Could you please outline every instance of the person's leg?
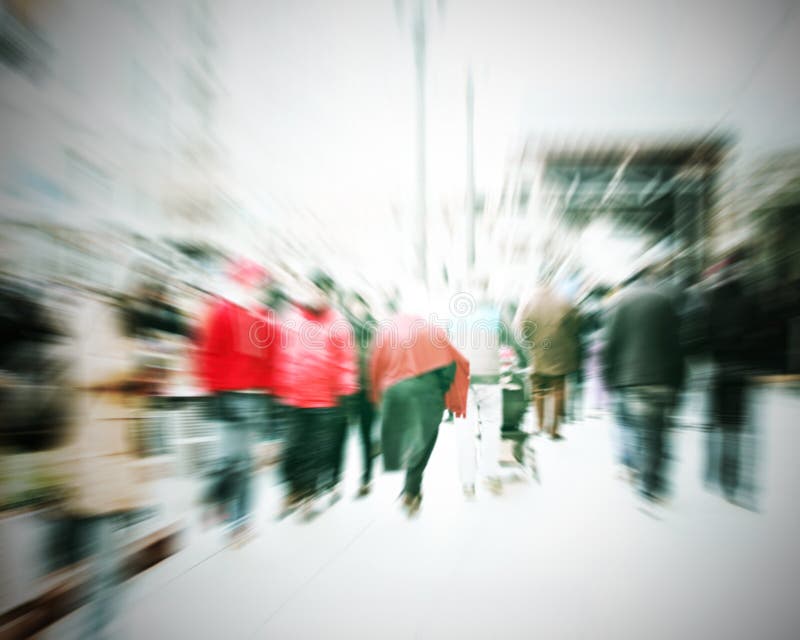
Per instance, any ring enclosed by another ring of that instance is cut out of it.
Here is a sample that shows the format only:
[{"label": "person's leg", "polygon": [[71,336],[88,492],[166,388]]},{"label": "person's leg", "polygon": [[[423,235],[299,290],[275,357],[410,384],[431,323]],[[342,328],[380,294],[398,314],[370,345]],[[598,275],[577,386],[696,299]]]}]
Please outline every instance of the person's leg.
[{"label": "person's leg", "polygon": [[456,438],[458,450],[459,472],[462,487],[466,495],[470,496],[474,494],[477,471],[477,457],[476,436],[477,426],[479,419],[479,405],[476,399],[474,387],[471,387],[467,397],[468,403],[466,416],[455,420],[454,428],[456,432]]},{"label": "person's leg", "polygon": [[634,391],[628,388],[618,389],[615,395],[615,419],[618,435],[618,454],[620,464],[628,470],[629,474],[638,473],[639,462],[637,454],[638,448],[638,430],[636,421],[631,408],[634,397]]},{"label": "person's leg", "polygon": [[720,475],[721,485],[725,494],[728,499],[733,499],[737,495],[739,480],[739,458],[740,446],[739,429],[728,426],[724,426],[721,430],[722,444],[722,450],[720,470]]},{"label": "person's leg", "polygon": [[239,452],[241,448],[239,416],[236,394],[232,393],[221,393],[218,397],[218,402],[222,424],[221,434],[222,440],[221,444],[223,463],[220,472],[221,489],[218,496],[225,511],[225,520],[229,526],[234,526],[238,518],[238,498],[241,485]]},{"label": "person's leg", "polygon": [[108,628],[116,615],[121,578],[120,555],[120,526],[117,516],[105,515],[84,520],[86,535],[91,546],[90,571],[88,586],[88,594],[89,601],[79,637],[84,638],[99,638],[108,637]]},{"label": "person's leg", "polygon": [[706,485],[715,490],[722,489],[722,476],[721,478],[723,441],[722,425],[724,418],[722,411],[725,402],[724,398],[725,388],[721,376],[715,372],[710,393],[711,417],[707,435],[707,439],[705,481]]},{"label": "person's leg", "polygon": [[270,408],[270,416],[271,428],[275,439],[282,443],[285,448],[288,439],[290,424],[290,418],[291,408],[285,405],[277,398],[273,398]]},{"label": "person's leg", "polygon": [[373,426],[375,413],[374,408],[365,391],[360,390],[358,397],[359,430],[362,448],[362,487],[367,487],[370,483],[372,479],[373,455]]},{"label": "person's leg", "polygon": [[723,381],[723,407],[720,417],[720,427],[722,443],[721,450],[720,477],[720,483],[726,497],[731,500],[735,498],[739,487],[740,447],[740,434],[744,420],[745,405],[744,401],[745,389],[744,381],[740,377],[736,376]]},{"label": "person's leg", "polygon": [[663,474],[663,468],[665,456],[664,444],[666,427],[666,415],[668,408],[668,399],[664,393],[646,390],[642,394],[637,406],[639,428],[641,436],[642,467],[640,477],[640,488],[643,494],[649,498],[659,497],[664,493],[665,485]]},{"label": "person's leg", "polygon": [[306,444],[307,432],[309,428],[307,410],[285,406],[283,412],[283,417],[287,429],[286,440],[282,461],[283,477],[288,486],[287,504],[291,505],[298,502],[304,497],[307,490],[307,470],[309,451]]},{"label": "person's leg", "polygon": [[275,400],[272,395],[265,393],[263,396],[263,410],[261,424],[262,429],[257,432],[261,435],[260,440],[273,440],[277,439],[277,433],[275,417],[276,415],[275,404]]},{"label": "person's leg", "polygon": [[642,454],[641,491],[648,497],[657,497],[660,493],[660,469],[662,461],[662,431],[652,420],[646,420],[641,423]]},{"label": "person's leg", "polygon": [[553,409],[551,436],[555,439],[559,437],[558,431],[560,420],[564,417],[565,395],[565,376],[554,376],[551,382],[552,387]]},{"label": "person's leg", "polygon": [[330,447],[331,445],[327,474],[328,489],[335,490],[341,480],[342,470],[346,453],[346,445],[349,423],[349,417],[346,411],[342,408],[337,408],[332,410],[333,413],[330,424],[331,434]]},{"label": "person's leg", "polygon": [[243,405],[244,412],[240,445],[241,475],[241,482],[238,500],[238,509],[240,524],[249,525],[252,519],[252,509],[255,485],[255,463],[253,453],[254,440],[257,434],[264,434],[266,415],[263,395],[257,394],[247,395],[243,400]]},{"label": "person's leg", "polygon": [[[569,422],[574,421],[575,412],[574,401],[574,394],[570,393],[565,399],[565,406],[564,419]],[[575,384],[575,372],[567,375],[566,384],[571,392]]]},{"label": "person's leg", "polygon": [[251,445],[251,437],[259,419],[262,397],[257,394],[242,394],[228,394],[225,400],[228,405],[226,412],[229,418],[226,424],[228,430],[227,439],[227,458],[231,461],[232,467],[231,523],[235,529],[249,524],[253,476],[253,465]]},{"label": "person's leg", "polygon": [[531,381],[534,406],[537,422],[537,430],[539,434],[543,434],[545,431],[545,408],[546,390],[540,376],[533,374]]},{"label": "person's leg", "polygon": [[381,406],[381,448],[384,470],[391,472],[407,468],[409,446],[412,432],[418,429],[417,419],[418,405],[414,398],[413,388],[414,380],[404,380],[392,386],[384,393]]},{"label": "person's leg", "polygon": [[443,397],[436,383],[430,382],[427,388],[420,389],[415,398],[418,407],[417,412],[422,439],[417,445],[417,449],[410,456],[404,492],[406,496],[415,497],[420,497],[423,474],[435,446],[438,435],[444,407]]},{"label": "person's leg", "polygon": [[640,494],[645,494],[652,483],[652,448],[651,431],[648,427],[648,409],[647,402],[640,387],[626,387],[623,391],[623,402],[625,422],[629,430],[629,457],[633,462],[636,475],[636,486]]},{"label": "person's leg", "polygon": [[567,408],[565,412],[565,419],[569,422],[575,422],[582,419],[583,375],[583,369],[579,368],[568,376],[565,401]]},{"label": "person's leg", "polygon": [[303,466],[304,471],[303,492],[305,496],[313,498],[318,496],[321,491],[328,488],[328,481],[330,474],[335,423],[334,418],[328,410],[320,408],[303,410],[309,418],[304,436],[304,446],[306,457]]},{"label": "person's leg", "polygon": [[[500,466],[499,462],[502,420],[502,387],[498,384],[489,384],[487,385],[475,385],[475,396],[480,408],[479,413],[480,447],[481,451],[480,460],[481,474],[491,483],[500,483]],[[499,490],[499,486],[492,484],[493,490]]]},{"label": "person's leg", "polygon": [[408,496],[413,497],[417,497],[421,495],[421,489],[423,474],[435,446],[439,432],[438,423],[436,428],[431,430],[427,435],[427,441],[422,448],[417,451],[410,459],[404,487],[404,493]]}]

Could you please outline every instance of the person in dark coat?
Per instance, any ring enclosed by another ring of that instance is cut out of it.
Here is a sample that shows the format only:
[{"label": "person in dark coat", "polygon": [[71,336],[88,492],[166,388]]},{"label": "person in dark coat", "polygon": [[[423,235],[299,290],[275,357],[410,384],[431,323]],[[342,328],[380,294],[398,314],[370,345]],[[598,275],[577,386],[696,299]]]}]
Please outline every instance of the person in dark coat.
[{"label": "person in dark coat", "polygon": [[712,431],[708,447],[717,439],[720,445],[718,456],[709,455],[710,462],[707,477],[721,488],[727,500],[737,503],[740,486],[741,436],[745,423],[746,408],[745,403],[749,376],[754,368],[754,322],[756,307],[742,280],[741,269],[743,254],[735,254],[723,268],[709,292],[710,328],[710,346],[716,369],[712,389]]},{"label": "person in dark coat", "polygon": [[372,480],[373,464],[377,449],[373,437],[373,425],[375,418],[375,409],[369,394],[369,375],[368,366],[369,350],[375,332],[376,322],[366,301],[359,293],[354,293],[345,306],[346,317],[352,328],[358,353],[359,391],[352,397],[351,408],[351,419],[359,424],[359,433],[362,449],[362,475],[357,497],[363,497],[369,494]]},{"label": "person in dark coat", "polygon": [[669,415],[684,377],[684,364],[681,349],[677,314],[670,296],[650,282],[646,271],[616,299],[610,312],[604,356],[604,376],[608,387],[616,392],[619,420],[624,432],[624,462],[638,477],[638,488],[640,495],[649,500],[656,500],[664,495],[666,488],[663,471],[665,438]]}]

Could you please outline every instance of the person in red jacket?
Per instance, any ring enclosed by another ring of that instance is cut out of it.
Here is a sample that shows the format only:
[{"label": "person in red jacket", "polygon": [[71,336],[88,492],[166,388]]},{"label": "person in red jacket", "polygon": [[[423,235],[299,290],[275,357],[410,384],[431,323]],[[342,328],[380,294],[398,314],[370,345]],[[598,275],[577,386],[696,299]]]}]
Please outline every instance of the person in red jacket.
[{"label": "person in red jacket", "polygon": [[423,473],[435,446],[443,413],[446,408],[458,417],[465,417],[469,382],[469,362],[450,342],[444,329],[431,324],[420,317],[409,315],[397,315],[386,323],[382,323],[376,336],[370,364],[371,393],[373,401],[381,406],[382,422],[381,432],[384,469],[388,471],[406,469],[406,477],[402,497],[403,505],[409,516],[417,512],[421,504],[421,489]]},{"label": "person in red jacket", "polygon": [[313,500],[321,491],[333,488],[336,483],[336,447],[344,413],[343,399],[358,390],[356,349],[350,326],[341,314],[331,306],[332,281],[326,276],[317,273],[308,285],[304,299],[296,301],[293,312],[285,318],[282,327],[282,346],[281,363],[276,376],[275,391],[290,413],[290,426],[283,458],[283,472],[289,488],[281,515],[287,515],[303,504],[308,517],[312,514]]},{"label": "person in red jacket", "polygon": [[262,418],[264,402],[263,393],[271,384],[271,355],[276,347],[274,337],[269,332],[274,328],[266,309],[256,300],[256,294],[267,275],[263,268],[249,260],[240,260],[230,265],[228,291],[212,303],[199,332],[197,372],[201,385],[211,395],[213,411],[222,425],[222,461],[219,483],[226,490],[217,492],[216,498],[226,504],[227,519],[235,539],[240,540],[250,531],[253,463],[251,449],[251,440]]}]

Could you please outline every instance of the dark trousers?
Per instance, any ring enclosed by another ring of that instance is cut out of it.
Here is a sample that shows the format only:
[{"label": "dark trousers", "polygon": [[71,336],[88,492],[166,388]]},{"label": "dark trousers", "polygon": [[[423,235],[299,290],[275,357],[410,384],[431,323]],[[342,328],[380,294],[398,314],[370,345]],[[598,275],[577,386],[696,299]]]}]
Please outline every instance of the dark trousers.
[{"label": "dark trousers", "polygon": [[435,445],[444,409],[444,398],[439,379],[433,372],[402,381],[392,386],[385,392],[382,403],[382,428],[381,432],[383,445],[384,465],[387,470],[406,469],[405,493],[411,496],[420,495],[423,474]]},{"label": "dark trousers", "polygon": [[630,430],[633,446],[631,451],[627,452],[631,459],[632,466],[638,472],[639,492],[648,497],[661,496],[666,490],[664,471],[666,455],[666,433],[668,425],[668,415],[674,400],[674,391],[668,387],[654,386],[632,386],[619,389],[619,417],[624,429]]},{"label": "dark trousers", "polygon": [[290,411],[276,396],[265,395],[265,418],[261,435],[261,440],[270,440],[285,441],[289,427],[287,415]]},{"label": "dark trousers", "polygon": [[441,412],[440,412],[435,425],[428,436],[428,441],[410,458],[406,475],[404,489],[404,493],[410,496],[416,496],[421,494],[421,488],[424,471],[435,447],[439,431],[439,424],[441,420]]},{"label": "dark trousers", "polygon": [[327,460],[325,472],[326,487],[330,489],[334,488],[340,482],[345,455],[345,448],[347,437],[349,422],[349,417],[347,413],[344,409],[338,409],[335,416],[332,418],[330,428],[330,440],[331,446]]},{"label": "dark trousers", "polygon": [[330,486],[335,486],[340,480],[345,456],[348,428],[351,421],[357,421],[359,426],[359,434],[362,451],[362,484],[369,484],[372,478],[373,460],[373,426],[375,415],[374,406],[370,401],[366,392],[362,390],[350,398],[347,403],[350,411],[342,413],[336,420],[332,428],[333,447],[331,464],[332,474],[330,481]]},{"label": "dark trousers", "polygon": [[374,452],[373,431],[373,427],[375,416],[375,411],[374,406],[370,400],[366,391],[362,389],[355,397],[356,411],[359,424],[359,429],[362,451],[362,484],[370,484],[372,477]]},{"label": "dark trousers", "polygon": [[375,444],[372,438],[372,427],[375,422],[375,407],[370,400],[367,392],[363,390],[359,392],[357,399],[358,404],[359,432],[361,435],[361,453],[364,465],[360,480],[364,484],[369,484],[372,480],[372,463],[375,456]]},{"label": "dark trousers", "polygon": [[288,484],[290,496],[296,499],[302,499],[314,496],[320,489],[326,470],[330,470],[335,431],[338,427],[336,421],[336,410],[332,408],[287,408],[286,412],[289,426],[282,466],[284,478]]},{"label": "dark trousers", "polygon": [[743,375],[733,375],[723,372],[715,379],[713,391],[713,427],[718,438],[709,438],[709,448],[715,440],[718,444],[718,456],[709,455],[709,464],[708,479],[720,486],[727,496],[733,497],[737,492],[740,482],[741,434],[744,424],[745,408],[746,380]]}]

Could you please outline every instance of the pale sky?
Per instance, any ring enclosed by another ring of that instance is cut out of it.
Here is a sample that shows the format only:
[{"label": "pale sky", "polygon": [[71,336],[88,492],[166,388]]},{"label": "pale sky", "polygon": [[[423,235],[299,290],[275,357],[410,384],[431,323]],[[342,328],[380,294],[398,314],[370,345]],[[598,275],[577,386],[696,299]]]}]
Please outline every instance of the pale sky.
[{"label": "pale sky", "polygon": [[[520,146],[526,135],[557,134],[575,136],[637,132],[660,135],[676,132],[705,133],[718,123],[737,134],[745,157],[800,143],[800,82],[794,65],[800,56],[800,7],[786,8],[798,0],[680,0],[656,3],[645,0],[573,0],[546,2],[448,0],[442,16],[431,1],[427,81],[429,186],[428,197],[431,208],[463,198],[465,169],[465,82],[468,65],[474,68],[476,100],[476,173],[479,190],[499,190],[510,152]],[[228,94],[222,105],[220,131],[227,146],[229,170],[248,192],[270,195],[274,207],[309,207],[334,220],[346,216],[386,218],[394,207],[405,215],[414,211],[415,87],[409,16],[398,22],[393,0],[230,0],[221,11],[220,70]]]}]

